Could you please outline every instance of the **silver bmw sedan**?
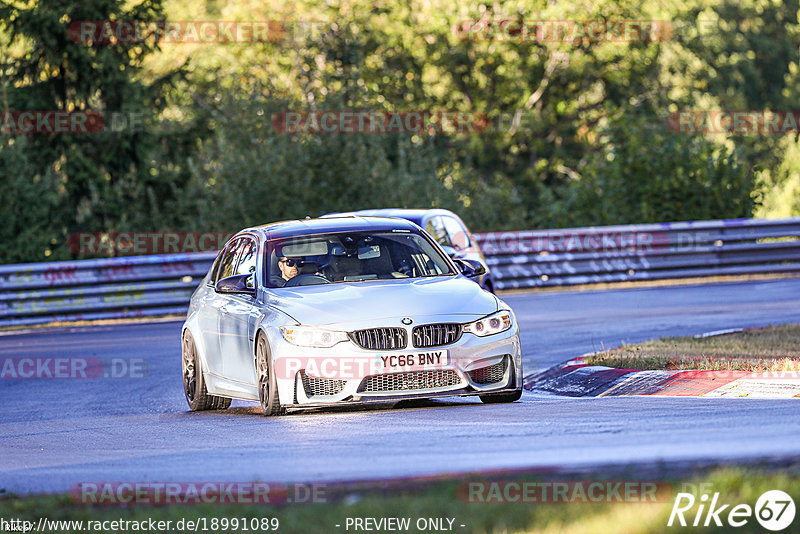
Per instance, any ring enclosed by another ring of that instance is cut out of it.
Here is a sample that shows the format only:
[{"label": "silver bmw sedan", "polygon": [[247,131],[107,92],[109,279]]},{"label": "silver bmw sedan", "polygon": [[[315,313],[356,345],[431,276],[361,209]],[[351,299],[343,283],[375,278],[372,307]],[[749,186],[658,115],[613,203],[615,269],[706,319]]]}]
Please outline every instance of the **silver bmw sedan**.
[{"label": "silver bmw sedan", "polygon": [[511,402],[520,399],[523,379],[519,331],[515,316],[508,305],[470,280],[484,273],[479,262],[450,259],[427,233],[414,223],[396,218],[346,216],[281,222],[242,230],[228,241],[192,297],[182,332],[182,370],[185,395],[191,410],[226,409],[233,398],[260,402],[265,415],[276,415],[299,409],[423,398],[478,395],[484,403]]}]

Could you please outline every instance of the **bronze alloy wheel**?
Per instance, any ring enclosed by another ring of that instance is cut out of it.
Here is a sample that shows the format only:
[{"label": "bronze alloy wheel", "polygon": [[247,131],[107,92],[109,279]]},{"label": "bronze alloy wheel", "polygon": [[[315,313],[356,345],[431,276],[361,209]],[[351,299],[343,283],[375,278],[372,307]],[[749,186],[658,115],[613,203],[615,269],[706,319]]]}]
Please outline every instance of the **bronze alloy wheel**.
[{"label": "bronze alloy wheel", "polygon": [[190,333],[186,330],[182,338],[182,373],[185,396],[189,406],[192,411],[227,409],[231,403],[231,399],[208,394],[205,383],[195,343]]},{"label": "bronze alloy wheel", "polygon": [[279,400],[275,375],[265,336],[262,334],[258,336],[256,352],[256,368],[258,384],[258,390],[259,400],[265,416],[279,415],[283,413]]}]

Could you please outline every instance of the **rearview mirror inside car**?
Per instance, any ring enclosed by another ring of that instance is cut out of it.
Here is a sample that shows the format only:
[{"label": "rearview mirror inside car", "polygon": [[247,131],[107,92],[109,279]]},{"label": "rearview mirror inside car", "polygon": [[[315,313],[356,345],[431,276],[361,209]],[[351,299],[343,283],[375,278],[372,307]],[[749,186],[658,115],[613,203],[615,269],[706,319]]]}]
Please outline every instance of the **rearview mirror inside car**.
[{"label": "rearview mirror inside car", "polygon": [[381,256],[380,246],[376,245],[359,247],[357,256],[359,260],[364,260],[377,258]]}]

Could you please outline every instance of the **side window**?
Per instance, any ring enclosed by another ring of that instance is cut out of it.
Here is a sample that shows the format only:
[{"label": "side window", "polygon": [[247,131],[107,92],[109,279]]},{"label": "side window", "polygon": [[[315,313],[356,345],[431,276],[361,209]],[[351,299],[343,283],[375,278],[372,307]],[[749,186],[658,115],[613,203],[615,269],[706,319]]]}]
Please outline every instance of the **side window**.
[{"label": "side window", "polygon": [[471,244],[467,231],[457,220],[451,217],[442,217],[443,223],[453,247],[456,251],[460,251],[469,248]]},{"label": "side window", "polygon": [[249,238],[243,238],[240,247],[239,245],[240,255],[235,274],[246,274],[254,272],[256,267],[256,249],[255,242]]},{"label": "side window", "polygon": [[453,246],[442,222],[442,217],[438,216],[430,218],[426,226],[426,230],[434,239],[439,245],[449,247],[453,247]]},{"label": "side window", "polygon": [[253,288],[255,283],[254,274],[256,267],[256,244],[254,240],[250,238],[242,238],[239,248],[239,260],[234,274],[253,274],[253,276],[247,280],[247,286]]},{"label": "side window", "polygon": [[234,271],[236,255],[237,250],[241,241],[239,238],[237,240],[229,244],[226,248],[222,259],[220,263],[220,268],[218,272],[217,280],[219,280],[233,275]]}]

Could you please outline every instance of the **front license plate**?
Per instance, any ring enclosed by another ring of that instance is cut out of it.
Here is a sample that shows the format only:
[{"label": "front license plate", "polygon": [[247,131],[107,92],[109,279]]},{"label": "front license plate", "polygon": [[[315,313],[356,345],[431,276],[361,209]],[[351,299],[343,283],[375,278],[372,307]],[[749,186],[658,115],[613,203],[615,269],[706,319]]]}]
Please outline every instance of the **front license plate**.
[{"label": "front license plate", "polygon": [[376,355],[376,365],[381,372],[391,372],[423,370],[440,369],[446,367],[449,361],[447,350],[431,350],[427,351],[396,353],[382,353]]}]

